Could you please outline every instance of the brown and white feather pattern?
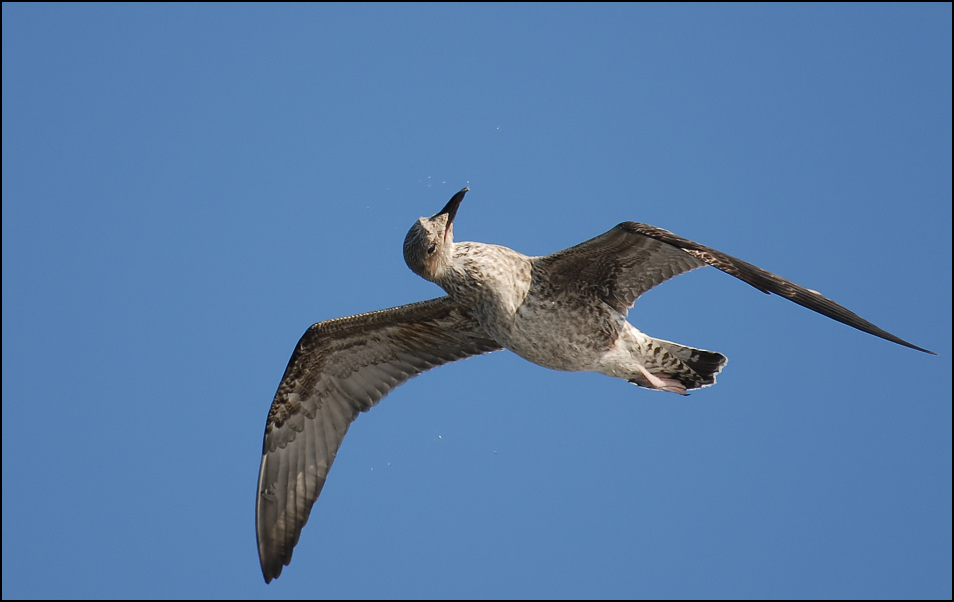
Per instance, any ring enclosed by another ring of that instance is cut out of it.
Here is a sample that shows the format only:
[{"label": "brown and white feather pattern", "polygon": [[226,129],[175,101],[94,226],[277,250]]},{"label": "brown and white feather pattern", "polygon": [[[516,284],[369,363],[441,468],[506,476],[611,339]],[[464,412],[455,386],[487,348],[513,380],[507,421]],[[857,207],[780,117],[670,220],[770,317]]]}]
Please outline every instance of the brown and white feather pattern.
[{"label": "brown and white feather pattern", "polygon": [[672,277],[709,264],[767,293],[773,293],[860,330],[910,348],[930,353],[876,326],[824,296],[742,260],[649,225],[627,221],[586,242],[546,256],[532,258],[504,246],[453,241],[453,221],[467,188],[454,195],[438,215],[417,220],[404,240],[404,259],[413,272],[442,286],[449,296],[409,305],[317,323],[307,330],[293,353],[268,414],[258,487],[256,525],[261,565],[266,582],[278,576],[289,560],[347,430],[360,412],[369,410],[395,387],[432,367],[505,347],[533,363],[558,370],[599,372],[649,388],[683,394],[712,384],[726,362],[724,355],[653,338],[637,330],[624,316],[642,294]]},{"label": "brown and white feather pattern", "polygon": [[289,362],[270,409],[266,425],[256,508],[257,536],[262,569],[267,582],[278,576],[290,560],[301,531],[318,496],[344,436],[359,412],[367,411],[398,385],[430,368],[501,348],[487,336],[468,310],[459,306],[447,296],[409,305],[317,323],[302,336]]},{"label": "brown and white feather pattern", "polygon": [[882,329],[821,294],[747,262],[654,226],[633,222],[623,222],[608,232],[577,245],[537,260],[556,279],[583,279],[602,291],[604,301],[625,313],[640,295],[670,278],[705,265],[713,266],[745,282],[767,294],[773,293],[844,324],[895,343],[924,352],[934,353],[910,343]]}]

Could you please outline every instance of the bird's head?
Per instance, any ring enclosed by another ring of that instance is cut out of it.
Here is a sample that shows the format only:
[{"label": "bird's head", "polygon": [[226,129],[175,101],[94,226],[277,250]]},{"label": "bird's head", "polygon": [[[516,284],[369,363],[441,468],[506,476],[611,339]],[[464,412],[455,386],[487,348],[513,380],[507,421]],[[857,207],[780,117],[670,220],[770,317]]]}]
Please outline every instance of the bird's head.
[{"label": "bird's head", "polygon": [[453,221],[459,206],[469,188],[466,187],[453,196],[440,212],[430,217],[420,217],[406,235],[403,248],[406,263],[413,272],[430,281],[435,281],[443,271],[449,267],[453,256]]}]

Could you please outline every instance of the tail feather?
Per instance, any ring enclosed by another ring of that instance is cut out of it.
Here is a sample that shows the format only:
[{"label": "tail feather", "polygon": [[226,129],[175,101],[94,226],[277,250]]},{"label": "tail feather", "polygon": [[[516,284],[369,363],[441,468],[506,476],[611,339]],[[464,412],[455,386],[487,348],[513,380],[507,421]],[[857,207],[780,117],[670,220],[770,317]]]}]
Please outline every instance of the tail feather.
[{"label": "tail feather", "polygon": [[[688,368],[697,375],[698,379],[691,383],[683,382],[691,389],[698,388],[714,384],[717,376],[728,362],[727,357],[717,352],[687,347],[665,341],[667,348],[683,361]],[[688,352],[688,357],[680,357],[675,351]]]},{"label": "tail feather", "polygon": [[687,395],[687,391],[715,384],[716,378],[728,361],[726,357],[720,353],[688,347],[667,341],[656,339],[655,342],[679,362],[665,369],[647,369],[640,367],[641,377],[631,378],[632,383],[645,387]]}]

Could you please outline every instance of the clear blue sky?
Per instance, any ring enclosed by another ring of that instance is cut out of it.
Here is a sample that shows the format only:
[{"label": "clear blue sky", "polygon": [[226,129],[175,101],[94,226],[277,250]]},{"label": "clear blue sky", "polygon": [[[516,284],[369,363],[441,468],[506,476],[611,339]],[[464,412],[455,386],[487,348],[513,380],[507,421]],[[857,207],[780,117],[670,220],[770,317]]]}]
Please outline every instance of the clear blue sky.
[{"label": "clear blue sky", "polygon": [[[951,254],[951,4],[749,5],[404,5],[42,5],[2,4],[3,597],[470,598],[951,598]],[[288,569],[266,587],[257,561],[253,512],[265,414],[296,340],[312,322],[438,296],[442,292],[405,268],[400,243],[415,218],[434,213],[464,184],[472,187],[458,215],[455,235],[542,255],[590,238],[627,219],[662,226],[819,290],[891,332],[940,354],[929,356],[868,336],[707,268],[668,282],[639,301],[629,319],[650,335],[722,352],[731,358],[717,385],[682,399],[597,375],[554,373],[503,352],[441,368],[402,386],[352,427]]]}]

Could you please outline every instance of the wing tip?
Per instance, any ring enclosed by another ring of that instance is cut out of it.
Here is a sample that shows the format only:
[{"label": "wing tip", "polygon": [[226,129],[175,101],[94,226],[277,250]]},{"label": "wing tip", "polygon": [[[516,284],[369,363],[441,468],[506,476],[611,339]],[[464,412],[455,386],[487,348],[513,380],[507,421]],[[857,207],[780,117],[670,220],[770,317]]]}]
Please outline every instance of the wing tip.
[{"label": "wing tip", "polygon": [[936,356],[938,355],[938,353],[918,346],[908,342],[901,339],[893,340],[895,339],[888,339],[903,346],[925,353]]},{"label": "wing tip", "polygon": [[263,563],[262,568],[263,576],[266,584],[270,584],[273,579],[275,579],[280,576],[282,571],[282,565],[279,565],[277,569],[273,571],[269,571]]},{"label": "wing tip", "polygon": [[286,557],[282,558],[274,554],[270,554],[260,548],[259,555],[261,570],[264,579],[267,585],[273,580],[278,578],[281,574],[284,567],[290,564],[291,558],[291,553]]}]

